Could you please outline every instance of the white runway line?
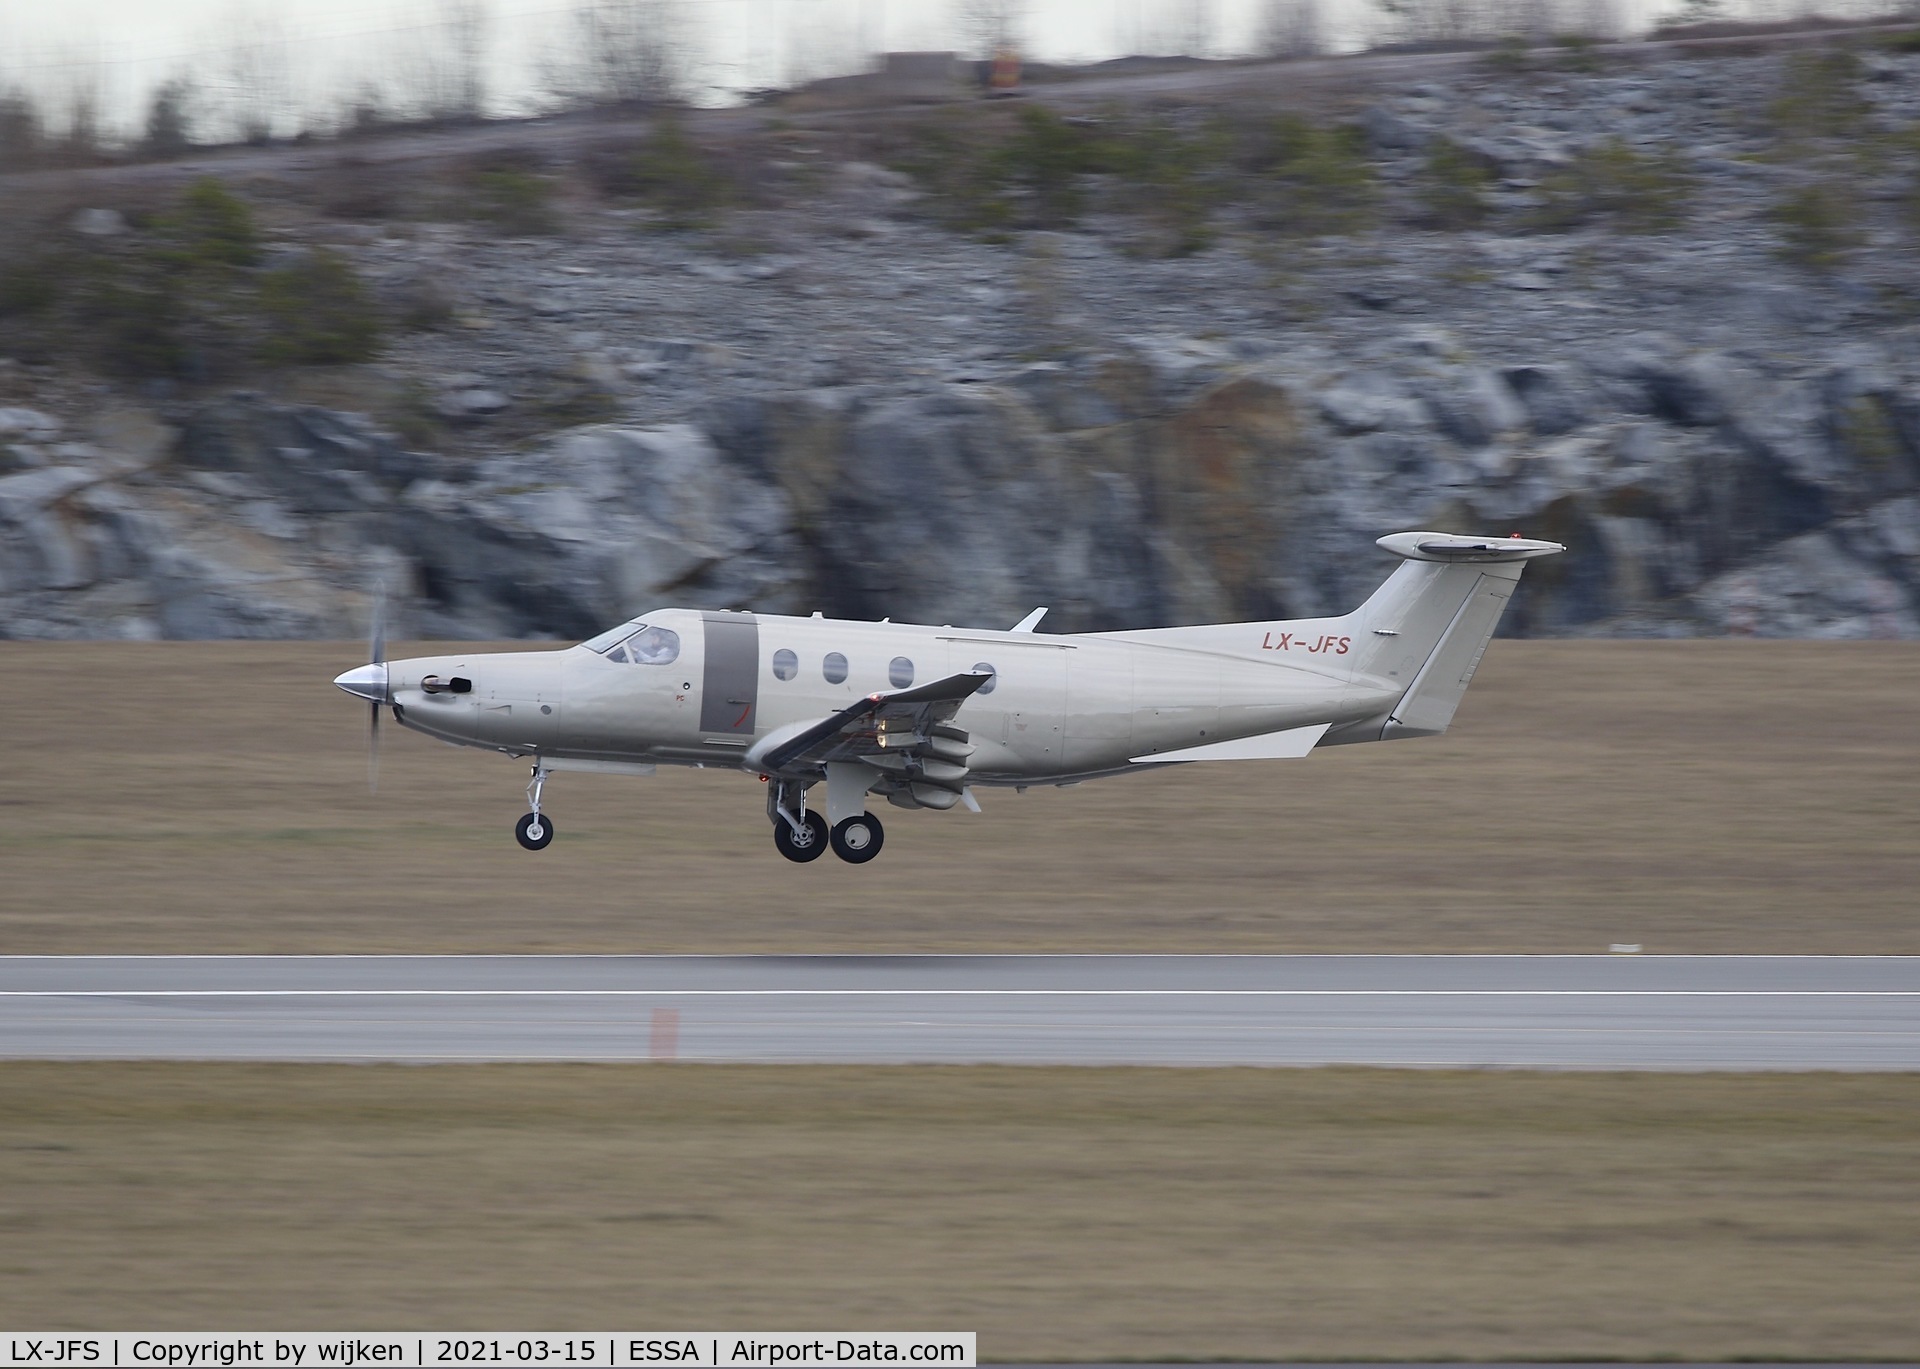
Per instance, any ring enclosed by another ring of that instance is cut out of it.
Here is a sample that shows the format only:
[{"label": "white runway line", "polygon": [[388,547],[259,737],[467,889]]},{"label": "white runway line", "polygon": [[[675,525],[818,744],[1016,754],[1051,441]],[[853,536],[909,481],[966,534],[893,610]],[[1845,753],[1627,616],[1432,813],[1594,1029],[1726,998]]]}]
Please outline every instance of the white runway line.
[{"label": "white runway line", "polygon": [[435,989],[413,988],[342,989],[131,989],[46,990],[0,990],[0,998],[328,998],[383,997],[564,998],[678,997],[751,998],[861,997],[1256,998],[1850,998],[1920,998],[1920,990],[1669,990],[1647,989],[1594,990],[1574,989],[1023,989],[834,988],[818,989]]}]

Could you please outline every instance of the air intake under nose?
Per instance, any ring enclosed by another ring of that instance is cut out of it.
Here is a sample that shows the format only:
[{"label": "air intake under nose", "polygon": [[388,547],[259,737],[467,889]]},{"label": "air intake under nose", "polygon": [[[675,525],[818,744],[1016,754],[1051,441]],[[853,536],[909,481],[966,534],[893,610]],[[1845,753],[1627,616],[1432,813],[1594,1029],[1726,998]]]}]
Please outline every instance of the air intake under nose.
[{"label": "air intake under nose", "polygon": [[333,679],[336,686],[353,695],[376,703],[385,702],[388,697],[389,685],[388,668],[385,663],[370,663],[345,672]]}]

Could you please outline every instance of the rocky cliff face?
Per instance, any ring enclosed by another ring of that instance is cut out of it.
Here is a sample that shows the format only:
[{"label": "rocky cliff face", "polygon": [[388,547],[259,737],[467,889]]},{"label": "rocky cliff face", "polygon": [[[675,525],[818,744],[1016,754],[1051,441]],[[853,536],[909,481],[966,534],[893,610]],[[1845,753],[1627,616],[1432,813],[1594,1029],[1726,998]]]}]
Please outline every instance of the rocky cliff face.
[{"label": "rocky cliff face", "polygon": [[[1232,233],[1186,259],[1141,259],[1129,228],[1100,220],[991,247],[924,224],[901,177],[857,164],[826,179],[817,202],[758,227],[782,251],[732,260],[684,239],[637,235],[617,210],[558,240],[511,242],[425,225],[349,234],[341,246],[382,289],[414,289],[424,274],[451,294],[457,326],[400,340],[374,378],[425,392],[460,443],[419,452],[366,416],[246,394],[126,411],[98,391],[0,413],[0,636],[354,636],[376,579],[403,602],[403,630],[433,636],[580,636],[661,602],[1001,626],[1044,602],[1052,631],[1319,614],[1351,607],[1389,567],[1373,537],[1420,527],[1560,539],[1572,552],[1530,572],[1506,630],[1524,634],[1920,635],[1920,355],[1908,238],[1872,225],[1843,261],[1815,271],[1783,265],[1766,185],[1801,172],[1751,160],[1735,80],[1710,63],[1676,63],[1656,73],[1557,78],[1549,91],[1484,74],[1369,107],[1361,119],[1388,192],[1421,176],[1423,148],[1444,131],[1504,177],[1486,193],[1518,200],[1592,136],[1684,145],[1709,210],[1661,233],[1377,227],[1354,236],[1280,242]],[[487,433],[561,386],[589,386],[613,421],[491,443]],[[1890,127],[1912,127],[1920,70],[1911,57],[1869,88]]]},{"label": "rocky cliff face", "polygon": [[1920,635],[1913,600],[1920,549],[1920,387],[1877,355],[1856,351],[1808,375],[1781,375],[1642,333],[1577,361],[1503,365],[1461,357],[1445,337],[1422,330],[1396,359],[1325,375],[1191,341],[1014,368],[992,381],[740,393],[711,401],[689,423],[573,429],[532,450],[465,461],[412,451],[355,416],[240,397],[200,409],[169,442],[148,428],[145,454],[76,443],[44,445],[48,464],[0,477],[0,548],[12,636],[350,636],[364,612],[360,591],[381,579],[411,607],[410,631],[455,636],[582,636],[656,603],[976,624],[1010,623],[1037,602],[1052,605],[1055,630],[1319,614],[1357,603],[1386,566],[1369,541],[1383,530],[1440,527],[1557,538],[1572,554],[1534,568],[1511,620],[1519,634]]}]

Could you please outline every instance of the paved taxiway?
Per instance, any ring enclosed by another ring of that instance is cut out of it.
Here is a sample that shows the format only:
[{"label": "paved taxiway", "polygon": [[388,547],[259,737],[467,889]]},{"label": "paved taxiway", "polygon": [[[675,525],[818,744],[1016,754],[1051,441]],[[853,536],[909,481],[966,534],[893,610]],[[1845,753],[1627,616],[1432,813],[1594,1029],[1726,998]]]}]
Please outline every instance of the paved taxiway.
[{"label": "paved taxiway", "polygon": [[728,1061],[1076,1063],[1465,1066],[1658,1069],[1920,1069],[1920,957],[1368,956],[1211,956],[431,957],[0,957],[0,1056],[18,1058],[621,1060],[657,1057]]}]

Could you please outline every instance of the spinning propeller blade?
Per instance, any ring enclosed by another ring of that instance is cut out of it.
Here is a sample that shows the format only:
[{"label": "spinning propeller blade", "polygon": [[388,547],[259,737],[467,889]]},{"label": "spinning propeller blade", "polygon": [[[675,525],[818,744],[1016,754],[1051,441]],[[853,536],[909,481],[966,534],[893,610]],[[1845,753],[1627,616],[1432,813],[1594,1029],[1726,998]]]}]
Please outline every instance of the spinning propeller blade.
[{"label": "spinning propeller blade", "polygon": [[381,705],[373,702],[369,707],[369,725],[368,776],[370,794],[377,795],[378,788],[380,715]]},{"label": "spinning propeller blade", "polygon": [[[386,611],[384,582],[377,582],[375,588],[369,647],[369,664],[382,665],[385,660],[385,623]],[[369,705],[368,776],[370,794],[378,795],[379,748],[381,700],[372,700]]]}]

